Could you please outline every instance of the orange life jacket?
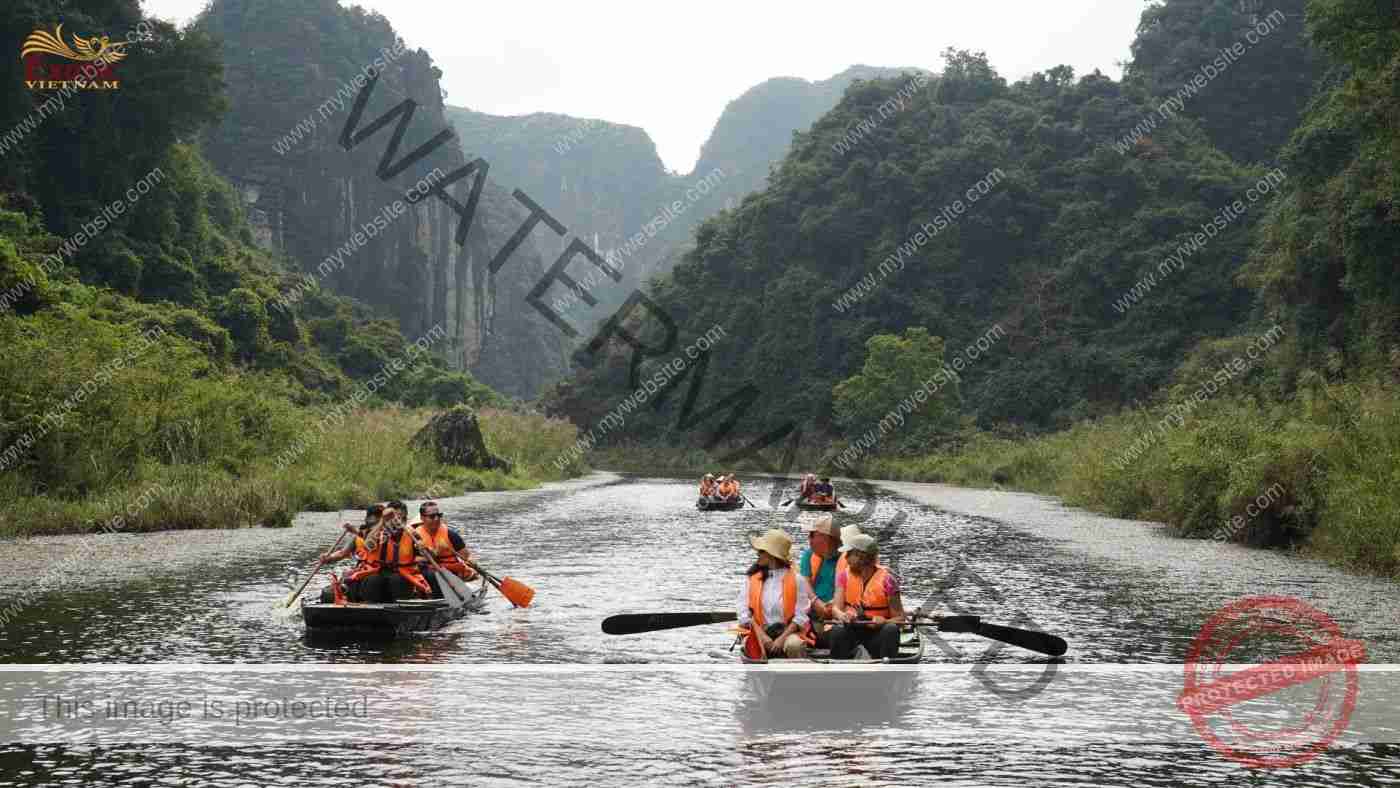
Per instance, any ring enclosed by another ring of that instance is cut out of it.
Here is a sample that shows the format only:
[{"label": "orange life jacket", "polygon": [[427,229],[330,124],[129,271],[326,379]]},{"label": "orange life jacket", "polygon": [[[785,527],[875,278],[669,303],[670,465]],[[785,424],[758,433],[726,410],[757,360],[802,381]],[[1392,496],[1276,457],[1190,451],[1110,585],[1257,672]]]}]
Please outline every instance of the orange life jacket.
[{"label": "orange life jacket", "polygon": [[739,483],[733,480],[727,480],[719,485],[719,492],[722,497],[729,498],[738,497],[740,488]]},{"label": "orange life jacket", "polygon": [[[762,603],[762,589],[764,581],[761,571],[749,576],[747,602],[751,612],[753,625],[764,629],[767,625]],[[791,622],[796,613],[797,579],[795,570],[789,569],[783,579],[783,608],[784,624]],[[815,637],[811,634],[810,623],[798,634],[808,645],[815,643]],[[741,632],[749,633],[750,629],[741,627]]]},{"label": "orange life jacket", "polygon": [[443,568],[464,579],[470,579],[474,574],[458,557],[446,527],[439,525],[436,534],[429,534],[426,525],[420,525],[415,530],[419,537],[433,552],[434,557]]},{"label": "orange life jacket", "polygon": [[845,591],[845,602],[847,606],[861,605],[866,614],[874,613],[883,617],[890,617],[890,601],[885,590],[885,579],[888,573],[885,567],[877,565],[876,570],[868,582],[862,581],[856,573],[848,570]]},{"label": "orange life jacket", "polygon": [[[810,575],[814,582],[818,574],[824,558],[813,550],[809,561]],[[836,571],[837,575],[844,571],[849,572],[847,558],[847,554],[839,553],[837,560]]]},{"label": "orange life jacket", "polygon": [[398,539],[386,537],[371,551],[363,537],[356,536],[356,555],[362,557],[361,563],[351,572],[349,580],[355,581],[382,571],[395,570],[412,584],[415,588],[426,596],[431,596],[431,587],[423,577],[417,567],[415,555],[415,546],[411,535],[405,530],[400,532]]},{"label": "orange life jacket", "polygon": [[713,481],[706,481],[702,480],[700,487],[700,495],[703,497],[711,497],[715,495],[717,486]]}]

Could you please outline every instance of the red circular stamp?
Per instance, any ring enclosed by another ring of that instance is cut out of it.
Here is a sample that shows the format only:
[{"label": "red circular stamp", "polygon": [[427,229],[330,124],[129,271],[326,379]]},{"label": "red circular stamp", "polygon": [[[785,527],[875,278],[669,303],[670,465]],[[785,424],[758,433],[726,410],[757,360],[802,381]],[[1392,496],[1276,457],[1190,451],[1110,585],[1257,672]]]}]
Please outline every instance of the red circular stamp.
[{"label": "red circular stamp", "polygon": [[[1364,643],[1346,639],[1337,624],[1325,613],[1297,599],[1279,596],[1255,596],[1232,602],[1211,617],[1191,645],[1185,664],[1185,686],[1176,703],[1206,742],[1223,755],[1247,766],[1258,768],[1284,768],[1304,763],[1326,750],[1349,725],[1359,688],[1356,664],[1365,658]],[[1269,661],[1245,666],[1231,663],[1232,653],[1238,662],[1251,662],[1249,654],[1279,655]]]}]

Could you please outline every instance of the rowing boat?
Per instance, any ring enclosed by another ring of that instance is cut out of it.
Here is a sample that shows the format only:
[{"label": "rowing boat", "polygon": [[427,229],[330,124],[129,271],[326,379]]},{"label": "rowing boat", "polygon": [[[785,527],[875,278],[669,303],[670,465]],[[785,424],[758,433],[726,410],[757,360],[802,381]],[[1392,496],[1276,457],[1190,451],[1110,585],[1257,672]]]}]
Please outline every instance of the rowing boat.
[{"label": "rowing boat", "polygon": [[799,510],[814,511],[833,511],[837,509],[838,505],[834,499],[830,500],[800,500],[795,503]]},{"label": "rowing boat", "polygon": [[723,511],[739,509],[743,507],[744,503],[742,498],[723,499],[721,498],[708,498],[702,497],[697,500],[696,505],[697,509],[704,511]]},{"label": "rowing boat", "polygon": [[742,664],[774,664],[812,662],[826,664],[848,665],[853,664],[913,664],[921,661],[925,651],[926,640],[917,627],[906,627],[901,632],[901,639],[898,657],[883,659],[872,659],[863,647],[857,647],[854,658],[843,660],[832,659],[828,649],[808,649],[805,660],[787,660],[779,658],[758,660],[748,657],[740,651],[738,655]]},{"label": "rowing boat", "polygon": [[445,599],[402,600],[392,603],[349,603],[342,605],[303,601],[302,613],[308,633],[325,634],[329,633],[371,637],[395,637],[417,632],[436,630],[470,613],[482,610],[489,587],[483,579],[479,589],[455,608]]}]

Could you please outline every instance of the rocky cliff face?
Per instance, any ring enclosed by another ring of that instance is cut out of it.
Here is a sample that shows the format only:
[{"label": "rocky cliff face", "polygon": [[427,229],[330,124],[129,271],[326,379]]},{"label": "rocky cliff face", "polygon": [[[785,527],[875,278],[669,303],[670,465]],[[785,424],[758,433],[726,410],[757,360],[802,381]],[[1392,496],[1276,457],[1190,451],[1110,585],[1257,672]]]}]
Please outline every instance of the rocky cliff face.
[{"label": "rocky cliff face", "polygon": [[[792,78],[771,79],[751,89],[730,103],[716,124],[694,171],[686,176],[665,171],[654,143],[644,130],[630,126],[549,113],[512,117],[495,116],[451,106],[445,112],[458,132],[469,157],[481,156],[490,162],[492,179],[524,189],[554,216],[622,270],[626,279],[616,284],[604,279],[591,292],[601,303],[586,312],[591,317],[604,315],[647,278],[670,270],[692,242],[694,228],[705,219],[736,206],[746,194],[765,188],[769,167],[786,156],[794,131],[803,131],[839,102],[847,87],[856,80],[896,76],[920,70],[854,66],[828,79],[815,82]],[[665,209],[679,200],[684,209],[672,217]],[[628,241],[653,229],[642,246]]]},{"label": "rocky cliff face", "polygon": [[[354,297],[397,321],[406,337],[414,338],[441,323],[451,339],[436,347],[456,368],[467,369],[500,392],[530,397],[567,372],[563,335],[524,303],[525,294],[544,274],[546,262],[528,237],[493,278],[488,271],[490,261],[529,215],[505,188],[486,182],[465,243],[457,244],[458,216],[447,202],[432,195],[413,204],[404,197],[412,190],[426,191],[467,163],[455,138],[431,145],[446,128],[437,71],[426,51],[407,51],[383,17],[340,7],[332,0],[217,0],[198,23],[223,41],[230,112],[203,145],[212,161],[244,194],[260,245],[286,253],[317,284]],[[352,134],[358,139],[348,150],[339,143],[361,91],[373,75],[379,74]],[[446,186],[446,192],[465,206],[475,175]],[[415,108],[396,152],[389,153],[407,99]],[[431,150],[391,177],[381,177],[421,149]],[[381,118],[388,118],[382,128],[360,137]]]}]

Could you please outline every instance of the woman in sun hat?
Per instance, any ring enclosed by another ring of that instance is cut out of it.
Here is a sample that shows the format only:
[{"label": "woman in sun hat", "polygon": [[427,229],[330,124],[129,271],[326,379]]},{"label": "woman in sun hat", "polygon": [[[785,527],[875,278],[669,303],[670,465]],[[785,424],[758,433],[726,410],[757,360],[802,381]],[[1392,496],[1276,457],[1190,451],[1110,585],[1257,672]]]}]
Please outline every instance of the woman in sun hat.
[{"label": "woman in sun hat", "polygon": [[809,611],[814,597],[809,583],[791,567],[792,539],[781,529],[772,529],[758,537],[751,537],[750,541],[757,554],[757,558],[739,592],[736,604],[739,625],[745,641],[745,653],[753,659],[768,656],[802,657],[806,647],[812,643]]}]

